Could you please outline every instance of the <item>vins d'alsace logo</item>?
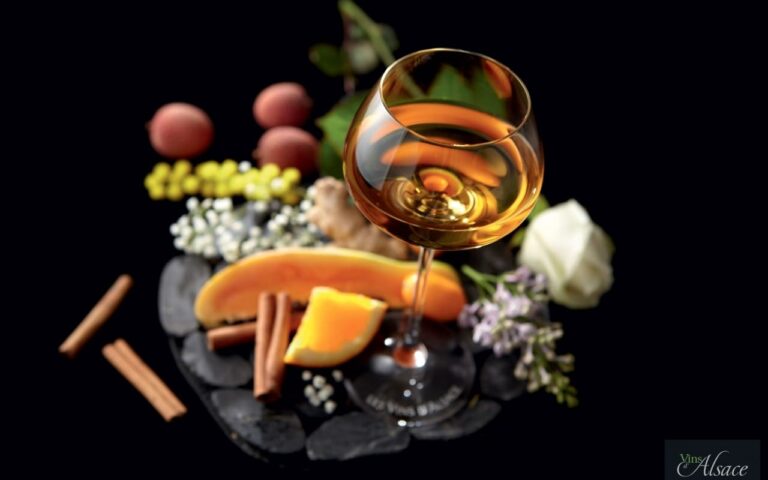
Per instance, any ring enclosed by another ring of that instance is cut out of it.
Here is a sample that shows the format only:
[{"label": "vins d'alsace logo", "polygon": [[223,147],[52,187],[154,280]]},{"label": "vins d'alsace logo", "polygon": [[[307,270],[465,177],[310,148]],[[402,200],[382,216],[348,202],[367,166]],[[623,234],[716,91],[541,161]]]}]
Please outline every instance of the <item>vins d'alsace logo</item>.
[{"label": "vins d'alsace logo", "polygon": [[760,445],[759,440],[667,440],[665,447],[665,479],[681,479],[730,478],[760,479]]},{"label": "vins d'alsace logo", "polygon": [[[690,477],[701,471],[702,476],[706,476],[744,477],[748,475],[749,465],[735,465],[719,463],[722,455],[726,455],[731,452],[723,449],[712,458],[712,454],[707,455],[706,457],[694,456],[690,454],[680,454],[682,460],[678,465],[676,471],[680,477]],[[722,460],[727,462],[727,457]]]}]

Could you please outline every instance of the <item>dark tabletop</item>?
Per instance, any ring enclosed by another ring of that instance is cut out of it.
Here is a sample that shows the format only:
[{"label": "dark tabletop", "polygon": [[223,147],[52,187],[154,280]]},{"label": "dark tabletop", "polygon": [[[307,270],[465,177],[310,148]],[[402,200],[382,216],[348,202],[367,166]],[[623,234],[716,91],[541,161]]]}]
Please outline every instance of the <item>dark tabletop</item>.
[{"label": "dark tabletop", "polygon": [[[63,131],[48,172],[61,190],[50,191],[48,215],[54,217],[56,257],[44,280],[53,287],[52,298],[40,298],[43,354],[48,370],[38,374],[45,391],[32,402],[46,420],[26,433],[33,439],[45,436],[36,458],[90,478],[116,471],[149,474],[151,466],[167,472],[273,473],[235,448],[211,419],[177,370],[157,318],[156,300],[159,272],[174,252],[168,226],[181,213],[182,205],[150,201],[141,183],[159,157],[150,148],[144,126],[159,105],[184,100],[204,108],[212,118],[217,132],[209,158],[248,158],[260,133],[251,116],[251,104],[259,89],[284,79],[304,84],[316,102],[313,115],[324,112],[343,95],[340,80],[323,77],[307,60],[307,49],[313,42],[340,42],[340,26],[334,2],[273,2],[274,13],[198,9],[189,3],[175,11],[130,10],[99,14],[99,22],[86,21],[77,11],[66,10],[67,22],[55,22],[59,40],[48,45],[46,71],[54,79],[43,95],[56,98],[57,111],[44,128]],[[436,2],[360,2],[373,18],[393,25],[401,40],[400,54],[427,47],[446,46],[479,51],[508,64],[529,85],[546,157],[545,195],[554,203],[576,197],[616,242],[615,286],[595,311],[553,310],[553,317],[565,325],[563,348],[576,354],[575,381],[582,405],[569,411],[541,392],[512,401],[492,425],[468,439],[432,445],[418,458],[410,453],[337,465],[342,475],[414,469],[427,472],[453,472],[460,465],[477,465],[481,472],[503,478],[622,478],[629,471],[660,479],[665,438],[759,438],[754,351],[745,345],[745,315],[714,300],[710,309],[701,305],[707,296],[718,297],[717,288],[689,291],[675,283],[707,274],[695,259],[682,259],[688,244],[671,234],[668,248],[658,248],[667,236],[651,228],[657,218],[673,223],[655,207],[638,206],[638,195],[657,197],[670,187],[663,182],[668,168],[652,164],[665,148],[633,111],[652,108],[654,96],[645,90],[658,66],[654,42],[665,28],[663,20],[650,34],[642,12],[604,14],[580,5],[534,11],[508,4],[504,12],[488,1]],[[167,425],[101,356],[99,347],[117,337],[126,338],[190,408],[186,417]],[[116,314],[73,362],[58,357],[55,349],[120,273],[132,273],[136,285]]]}]

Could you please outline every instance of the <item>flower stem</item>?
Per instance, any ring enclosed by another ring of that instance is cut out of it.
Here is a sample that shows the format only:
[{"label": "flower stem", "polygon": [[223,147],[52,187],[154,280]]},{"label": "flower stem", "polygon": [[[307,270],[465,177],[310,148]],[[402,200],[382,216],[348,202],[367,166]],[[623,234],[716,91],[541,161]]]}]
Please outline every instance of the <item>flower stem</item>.
[{"label": "flower stem", "polygon": [[382,35],[379,25],[375,22],[358,6],[351,0],[339,0],[338,5],[339,10],[343,16],[350,19],[360,27],[368,38],[381,61],[386,65],[393,63],[395,59],[393,53],[387,45]]},{"label": "flower stem", "polygon": [[495,276],[481,273],[468,265],[463,265],[461,269],[462,273],[475,282],[482,293],[492,296],[495,290],[494,285],[497,279]]},{"label": "flower stem", "polygon": [[[380,26],[374,21],[352,0],[339,0],[338,4],[338,8],[343,18],[348,19],[359,26],[370,42],[372,47],[383,64],[388,66],[395,61],[394,55],[384,39]],[[414,97],[423,97],[424,93],[418,85],[413,80],[407,73],[401,80],[406,90]]]}]

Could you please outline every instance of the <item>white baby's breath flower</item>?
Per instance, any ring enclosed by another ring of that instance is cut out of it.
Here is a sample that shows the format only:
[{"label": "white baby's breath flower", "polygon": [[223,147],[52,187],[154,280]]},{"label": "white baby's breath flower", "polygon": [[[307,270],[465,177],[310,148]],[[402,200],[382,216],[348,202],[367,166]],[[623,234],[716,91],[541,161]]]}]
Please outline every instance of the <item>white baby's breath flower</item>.
[{"label": "white baby's breath flower", "polygon": [[324,377],[320,375],[315,375],[312,380],[312,383],[314,387],[319,389],[323,387],[327,383],[325,377]]},{"label": "white baby's breath flower", "polygon": [[327,400],[333,395],[334,391],[333,387],[329,384],[325,384],[318,392],[318,396],[320,400],[325,401]]},{"label": "white baby's breath flower", "polygon": [[236,221],[233,215],[230,211],[225,211],[220,214],[219,218],[220,224],[225,226],[229,226],[234,222]]},{"label": "white baby's breath flower", "polygon": [[261,248],[265,248],[263,249],[270,248],[272,245],[272,241],[270,237],[262,237],[258,239],[258,246]]},{"label": "white baby's breath flower", "polygon": [[[317,396],[316,392],[314,388],[311,384],[309,384],[305,386],[304,391],[304,396],[308,399],[312,397],[316,397]],[[311,378],[311,373],[310,376]]]},{"label": "white baby's breath flower", "polygon": [[250,254],[255,252],[258,247],[257,240],[253,239],[249,239],[245,241],[244,241],[241,246],[241,251],[246,254]]},{"label": "white baby's breath flower", "polygon": [[289,220],[287,216],[286,215],[281,213],[276,215],[273,220],[277,225],[282,226],[286,226],[289,224]]},{"label": "white baby's breath flower", "polygon": [[195,233],[201,234],[205,232],[208,228],[208,226],[205,221],[200,217],[196,216],[192,218],[192,223]]},{"label": "white baby's breath flower", "polygon": [[209,210],[205,212],[205,217],[209,224],[212,226],[219,224],[219,217],[217,213],[213,210]]},{"label": "white baby's breath flower", "polygon": [[231,211],[233,206],[231,198],[222,198],[216,199],[213,203],[213,209],[219,212]]}]

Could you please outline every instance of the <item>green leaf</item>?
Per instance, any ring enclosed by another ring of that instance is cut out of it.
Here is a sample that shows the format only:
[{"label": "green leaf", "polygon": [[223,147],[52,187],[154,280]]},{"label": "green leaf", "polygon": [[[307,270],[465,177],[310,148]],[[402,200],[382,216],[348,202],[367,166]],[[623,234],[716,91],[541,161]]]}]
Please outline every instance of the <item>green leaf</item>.
[{"label": "green leaf", "polygon": [[342,154],[347,133],[350,127],[355,114],[363,101],[367,97],[367,92],[357,92],[343,99],[326,114],[318,119],[316,123],[324,134],[324,139],[340,158]]},{"label": "green leaf", "polygon": [[509,248],[519,248],[522,244],[525,237],[526,231],[526,227],[521,227],[516,230],[511,239],[509,243]]},{"label": "green leaf", "polygon": [[350,22],[347,27],[347,34],[351,40],[355,41],[365,39],[366,37],[365,33],[356,23]]},{"label": "green leaf", "polygon": [[309,60],[315,65],[324,73],[329,76],[334,77],[343,75],[345,62],[343,53],[340,48],[330,44],[322,43],[311,46],[309,52]]},{"label": "green leaf", "polygon": [[[541,194],[526,220],[528,223],[550,206],[548,200]],[[521,247],[525,237],[527,229],[527,227],[519,227],[514,233],[511,238],[508,245],[510,249]]]},{"label": "green leaf", "polygon": [[387,24],[379,23],[380,32],[383,39],[386,45],[393,51],[397,50],[399,46],[399,41],[397,36],[394,30],[391,26]]},{"label": "green leaf", "polygon": [[339,179],[343,179],[342,157],[333,149],[328,141],[324,139],[320,142],[318,154],[318,159],[320,174],[323,176],[331,176]]},{"label": "green leaf", "polygon": [[428,97],[432,99],[441,100],[445,100],[472,105],[474,101],[474,94],[462,75],[456,69],[448,65],[444,65],[438,73],[428,91]]},{"label": "green leaf", "polygon": [[507,115],[507,109],[504,101],[498,95],[493,87],[484,74],[478,72],[473,78],[471,85],[475,98],[475,104],[478,109],[496,116],[504,119]]},{"label": "green leaf", "polygon": [[531,221],[542,212],[550,207],[548,200],[542,195],[540,195],[527,220],[530,222]]},{"label": "green leaf", "polygon": [[438,100],[446,100],[466,105],[502,118],[506,116],[506,107],[504,102],[497,94],[484,74],[478,72],[469,83],[454,67],[446,65],[441,68],[427,93],[430,98]]}]

